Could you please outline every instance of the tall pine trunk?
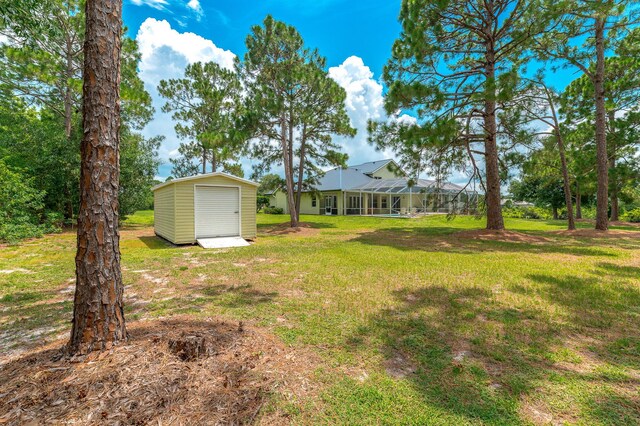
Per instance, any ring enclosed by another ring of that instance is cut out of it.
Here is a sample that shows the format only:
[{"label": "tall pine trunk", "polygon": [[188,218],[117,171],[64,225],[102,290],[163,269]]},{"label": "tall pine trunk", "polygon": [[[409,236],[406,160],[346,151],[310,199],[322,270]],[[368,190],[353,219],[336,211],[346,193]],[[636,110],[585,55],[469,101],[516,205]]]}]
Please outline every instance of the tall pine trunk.
[{"label": "tall pine trunk", "polygon": [[504,230],[504,223],[501,208],[499,166],[497,144],[497,129],[496,112],[495,89],[495,58],[494,47],[492,43],[488,43],[485,55],[485,72],[486,84],[484,112],[485,152],[486,182],[486,195],[485,199],[487,214],[487,223],[486,228],[493,230]]},{"label": "tall pine trunk", "polygon": [[553,98],[545,86],[545,91],[548,99],[554,124],[554,131],[558,148],[561,164],[561,171],[563,178],[563,190],[567,212],[568,226],[568,230],[575,230],[575,222],[573,209],[569,175],[566,157],[564,142],[560,128],[560,124],[558,120],[554,103]]},{"label": "tall pine trunk", "polygon": [[298,179],[295,202],[296,206],[297,218],[299,222],[301,201],[302,187],[303,186],[304,170],[306,151],[306,123],[303,127],[301,141],[300,154],[298,175]]},{"label": "tall pine trunk", "polygon": [[581,194],[579,184],[577,180],[576,181],[576,219],[582,219],[581,200]]},{"label": "tall pine trunk", "polygon": [[568,230],[574,230],[576,229],[572,202],[572,198],[570,186],[570,181],[564,145],[564,141],[558,129],[556,134],[558,145],[561,162],[561,166],[563,178],[563,188],[567,212],[568,226]]},{"label": "tall pine trunk", "polygon": [[283,153],[283,158],[287,196],[287,201],[290,217],[290,226],[294,228],[298,227],[298,217],[295,200],[295,189],[293,179],[292,158],[291,160],[292,151],[289,149],[293,141],[287,139],[287,122],[283,115],[280,120],[281,124],[281,146]]},{"label": "tall pine trunk", "polygon": [[619,206],[618,193],[619,193],[616,169],[616,143],[615,112],[610,110],[608,113],[609,130],[611,136],[608,140],[608,150],[611,154],[609,157],[609,171],[612,174],[609,176],[610,186],[610,198],[611,206],[610,221],[619,221]]},{"label": "tall pine trunk", "polygon": [[598,230],[608,230],[608,167],[609,167],[607,155],[606,128],[605,89],[604,83],[605,73],[604,40],[604,32],[605,22],[603,18],[597,17],[595,24],[596,58],[596,65],[594,83],[596,115],[595,120],[595,127],[597,160],[596,164],[597,174],[597,188],[596,221],[595,228]]},{"label": "tall pine trunk", "polygon": [[[612,172],[609,180],[610,182],[610,202],[611,204],[610,221],[619,221],[619,195],[618,184],[616,172],[616,159],[614,151],[609,159],[609,170]],[[616,147],[611,147],[613,152]]]},{"label": "tall pine trunk", "polygon": [[73,324],[68,349],[71,354],[81,354],[96,350],[106,349],[127,338],[123,308],[123,287],[120,264],[118,217],[120,98],[119,100],[122,1],[109,0],[86,0],[86,34],[84,48],[83,117],[83,137],[81,147],[80,204],[78,221],[76,265],[76,288],[74,302]]},{"label": "tall pine trunk", "polygon": [[68,140],[71,139],[73,107],[73,103],[71,81],[73,77],[73,45],[68,34],[65,47],[66,49],[65,53],[66,55],[66,66],[65,75],[66,79],[64,101],[64,119],[65,135]]}]

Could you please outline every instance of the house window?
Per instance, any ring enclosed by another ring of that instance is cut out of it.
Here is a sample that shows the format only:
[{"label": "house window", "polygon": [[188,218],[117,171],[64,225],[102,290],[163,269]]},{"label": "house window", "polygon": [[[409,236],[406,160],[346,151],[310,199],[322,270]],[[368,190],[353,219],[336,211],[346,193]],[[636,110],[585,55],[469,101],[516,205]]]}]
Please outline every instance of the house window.
[{"label": "house window", "polygon": [[381,208],[383,208],[383,209],[388,207],[387,202],[387,197],[383,197],[382,199],[381,197]]},{"label": "house window", "polygon": [[349,196],[349,198],[348,207],[351,209],[360,209],[361,205],[361,200],[360,196]]},{"label": "house window", "polygon": [[311,202],[312,207],[316,207],[317,205],[316,197],[314,196],[313,195]]},{"label": "house window", "polygon": [[373,200],[372,203],[372,207],[374,208],[378,208],[378,198],[377,196],[373,196],[372,199]]}]

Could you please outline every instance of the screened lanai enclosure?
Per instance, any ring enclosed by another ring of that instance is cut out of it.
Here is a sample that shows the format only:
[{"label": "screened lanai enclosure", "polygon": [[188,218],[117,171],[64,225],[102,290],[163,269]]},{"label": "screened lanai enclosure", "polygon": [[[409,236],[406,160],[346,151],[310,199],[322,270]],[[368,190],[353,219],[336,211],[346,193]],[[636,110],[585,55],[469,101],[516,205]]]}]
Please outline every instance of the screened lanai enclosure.
[{"label": "screened lanai enclosure", "polygon": [[[454,184],[446,183],[439,185],[434,181],[422,179],[411,181],[407,179],[400,178],[396,179],[377,179],[335,194],[322,194],[320,201],[321,214],[369,215],[384,216],[412,216],[431,213],[457,213],[466,214],[475,213],[478,203],[478,193],[472,190],[464,189]],[[343,207],[344,211],[340,211],[339,207]],[[338,201],[339,196],[344,199]]]}]

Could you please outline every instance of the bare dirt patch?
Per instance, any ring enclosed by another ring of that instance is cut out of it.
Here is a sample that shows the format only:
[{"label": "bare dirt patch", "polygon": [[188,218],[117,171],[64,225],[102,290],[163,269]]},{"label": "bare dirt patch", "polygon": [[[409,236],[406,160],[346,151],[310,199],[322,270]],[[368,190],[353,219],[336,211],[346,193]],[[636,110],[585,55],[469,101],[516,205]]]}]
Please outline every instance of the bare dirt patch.
[{"label": "bare dirt patch", "polygon": [[261,230],[261,233],[268,235],[285,235],[308,236],[315,235],[319,233],[320,229],[314,228],[312,224],[304,222],[300,222],[298,227],[293,228],[287,223],[271,226],[265,228]]},{"label": "bare dirt patch", "polygon": [[513,242],[533,244],[548,243],[548,239],[543,237],[519,232],[504,230],[491,230],[482,229],[478,230],[473,230],[457,232],[453,234],[454,237],[462,239],[485,240],[508,242]]},{"label": "bare dirt patch", "polygon": [[[309,354],[299,355],[287,348],[275,337],[259,329],[237,323],[212,320],[199,321],[182,317],[164,321],[146,321],[130,324],[130,341],[103,353],[94,353],[81,360],[59,359],[63,340],[51,344],[30,355],[22,355],[0,366],[0,423],[15,424],[149,424],[242,424],[255,422],[284,425],[290,421],[285,413],[273,409],[264,415],[259,411],[274,393],[302,398],[314,390],[307,377],[307,373],[314,370],[314,357]],[[193,340],[193,335],[206,346],[205,355],[185,361],[175,350],[175,341]]]},{"label": "bare dirt patch", "polygon": [[16,268],[12,269],[0,270],[0,274],[7,274],[18,273],[31,274],[35,273],[33,271],[22,268]]},{"label": "bare dirt patch", "polygon": [[417,367],[414,362],[400,352],[394,352],[389,358],[385,360],[384,365],[385,371],[392,377],[398,379],[404,378],[408,376],[412,375],[417,371]]}]

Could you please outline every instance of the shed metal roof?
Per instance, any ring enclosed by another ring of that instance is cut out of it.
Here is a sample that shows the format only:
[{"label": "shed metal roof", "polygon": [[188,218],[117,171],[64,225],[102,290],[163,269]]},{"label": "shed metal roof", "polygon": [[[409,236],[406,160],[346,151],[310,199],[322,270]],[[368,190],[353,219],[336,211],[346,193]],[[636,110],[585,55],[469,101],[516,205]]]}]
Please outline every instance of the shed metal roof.
[{"label": "shed metal roof", "polygon": [[228,178],[236,181],[255,186],[259,186],[259,184],[255,182],[238,177],[227,173],[221,172],[211,172],[213,173],[208,173],[191,176],[180,178],[173,179],[160,184],[155,186],[150,189],[155,192],[156,190],[174,183],[199,179],[218,176]]}]

